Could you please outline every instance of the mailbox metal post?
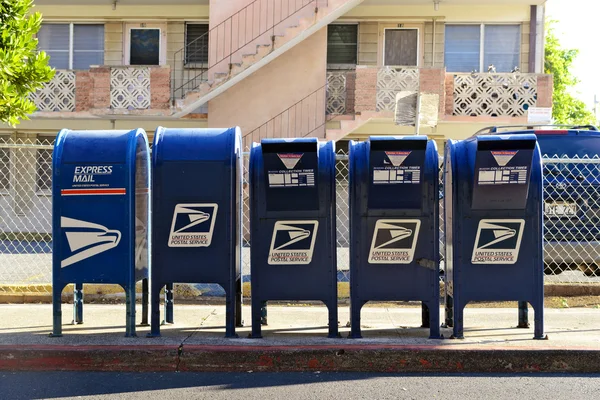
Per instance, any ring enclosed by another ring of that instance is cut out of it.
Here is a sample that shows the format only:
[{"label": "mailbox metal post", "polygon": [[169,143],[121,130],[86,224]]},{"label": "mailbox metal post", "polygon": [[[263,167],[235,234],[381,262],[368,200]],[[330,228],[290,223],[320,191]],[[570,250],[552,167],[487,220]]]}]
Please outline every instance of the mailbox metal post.
[{"label": "mailbox metal post", "polygon": [[453,338],[464,338],[463,316],[465,306],[472,301],[519,301],[518,327],[528,327],[527,303],[531,304],[535,313],[534,339],[545,339],[543,318],[544,312],[543,264],[542,179],[541,155],[535,135],[481,135],[462,141],[448,141],[444,161],[444,187],[446,242],[445,273],[446,311],[446,324],[453,327]]},{"label": "mailbox metal post", "polygon": [[[150,165],[148,140],[144,131],[139,129],[130,131],[80,131],[62,130],[57,136],[53,156],[52,204],[53,218],[53,331],[51,336],[62,336],[61,292],[68,283],[75,283],[73,323],[83,323],[83,287],[84,283],[103,284],[119,284],[126,292],[126,336],[136,336],[135,316],[136,282],[142,280],[146,292],[142,295],[147,298],[149,258],[149,225],[150,205],[149,201]],[[141,319],[147,322],[147,314]],[[142,311],[147,313],[147,305]]]},{"label": "mailbox metal post", "polygon": [[422,322],[424,327],[430,327],[430,338],[440,338],[439,309],[439,190],[438,155],[435,142],[423,136],[401,137],[371,137],[369,141],[361,142],[350,141],[349,152],[350,211],[350,269],[351,327],[350,338],[361,338],[360,317],[361,308],[369,301],[407,301],[418,300],[423,302]]},{"label": "mailbox metal post", "polygon": [[152,222],[153,229],[152,246],[151,293],[151,331],[149,337],[160,336],[160,291],[165,285],[165,323],[173,323],[173,283],[215,283],[224,288],[226,295],[226,337],[236,337],[235,326],[242,326],[241,261],[241,204],[242,182],[241,133],[238,127],[223,129],[170,129],[159,127],[155,132],[152,157],[153,175],[152,203],[153,207]]},{"label": "mailbox metal post", "polygon": [[252,337],[261,338],[261,309],[268,300],[320,300],[329,308],[329,337],[338,337],[337,280],[336,233],[335,152],[333,142],[320,142],[315,138],[295,139],[263,139],[260,144],[254,143],[251,150],[249,171],[250,183],[250,211],[251,215]]}]

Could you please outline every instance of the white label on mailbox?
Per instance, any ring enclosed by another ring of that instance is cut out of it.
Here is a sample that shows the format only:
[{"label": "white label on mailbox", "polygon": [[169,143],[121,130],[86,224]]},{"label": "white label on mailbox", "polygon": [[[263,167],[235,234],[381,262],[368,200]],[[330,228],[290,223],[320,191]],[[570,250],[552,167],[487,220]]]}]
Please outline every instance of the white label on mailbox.
[{"label": "white label on mailbox", "polygon": [[369,254],[368,263],[373,264],[408,264],[413,261],[420,228],[421,221],[414,219],[381,219],[376,222]]},{"label": "white label on mailbox", "polygon": [[309,264],[312,260],[313,253],[318,227],[318,221],[314,220],[296,220],[292,221],[277,221],[274,226],[272,239],[268,257],[268,265],[302,265]]},{"label": "white label on mailbox", "polygon": [[411,154],[411,151],[386,151],[385,153],[392,165],[396,167],[402,165],[402,164],[407,157]]},{"label": "white label on mailbox", "polygon": [[474,246],[471,263],[475,264],[515,264],[517,261],[525,223],[525,219],[482,219],[479,223]]},{"label": "white label on mailbox", "polygon": [[208,247],[211,243],[218,207],[217,203],[207,203],[205,204],[177,204],[175,208],[168,243],[168,247]]},{"label": "white label on mailbox", "polygon": [[278,156],[287,169],[294,169],[302,157],[304,153],[278,153]]},{"label": "white label on mailbox", "polygon": [[116,230],[110,230],[104,226],[97,224],[66,217],[61,217],[61,228],[65,233],[70,250],[72,254],[61,262],[61,269],[68,266],[114,248],[119,244],[121,237],[121,232]]},{"label": "white label on mailbox", "polygon": [[311,187],[315,185],[314,169],[305,169],[303,170],[297,170],[287,171],[283,170],[277,171],[268,171],[269,187]]},{"label": "white label on mailbox", "polygon": [[478,185],[493,185],[516,184],[526,184],[528,175],[528,166],[522,166],[506,167],[479,168],[478,173]]},{"label": "white label on mailbox", "polygon": [[507,165],[517,153],[518,151],[516,150],[514,151],[491,151],[491,153],[494,158],[499,166],[503,167]]}]

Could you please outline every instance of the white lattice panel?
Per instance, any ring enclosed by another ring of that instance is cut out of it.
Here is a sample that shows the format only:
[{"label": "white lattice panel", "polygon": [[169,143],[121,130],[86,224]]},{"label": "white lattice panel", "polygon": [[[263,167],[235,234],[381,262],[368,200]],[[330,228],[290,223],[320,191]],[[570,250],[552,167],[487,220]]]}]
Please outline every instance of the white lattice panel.
[{"label": "white lattice panel", "polygon": [[43,86],[44,87],[31,95],[30,98],[36,106],[38,111],[49,112],[75,112],[75,73],[72,71],[57,70],[52,80]]},{"label": "white lattice panel", "polygon": [[395,102],[397,93],[403,91],[412,91],[417,92],[419,89],[419,72],[418,68],[383,67],[378,70],[377,79],[376,111],[395,111]]},{"label": "white lattice panel", "polygon": [[490,116],[495,117],[500,116],[517,117],[525,115],[529,107],[535,106],[537,99],[537,79],[536,75],[507,73],[501,74],[475,73],[477,74],[454,74],[454,115],[467,116]]},{"label": "white lattice panel", "polygon": [[146,67],[137,68],[133,67],[129,68],[111,68],[111,108],[116,109],[126,109],[130,110],[137,109],[146,109],[150,108],[151,101],[150,92],[150,69]]},{"label": "white lattice panel", "polygon": [[346,114],[346,98],[347,94],[346,85],[346,72],[342,71],[327,71],[327,106],[326,110],[327,114]]}]

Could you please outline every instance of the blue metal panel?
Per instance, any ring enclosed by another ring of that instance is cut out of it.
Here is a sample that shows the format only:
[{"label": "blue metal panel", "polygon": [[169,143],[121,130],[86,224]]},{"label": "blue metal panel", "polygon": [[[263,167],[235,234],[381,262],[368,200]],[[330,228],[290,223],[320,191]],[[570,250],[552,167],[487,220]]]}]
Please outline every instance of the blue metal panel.
[{"label": "blue metal panel", "polygon": [[[155,134],[152,159],[153,171],[153,236],[152,257],[153,261],[152,276],[152,301],[151,336],[160,336],[160,324],[159,293],[163,286],[176,282],[187,283],[217,283],[223,287],[227,295],[226,336],[235,337],[235,324],[241,325],[241,281],[240,270],[241,218],[240,211],[242,186],[241,134],[239,128],[219,129],[170,129],[159,127]],[[172,322],[172,300],[167,298],[166,321]]]},{"label": "blue metal panel", "polygon": [[351,337],[361,337],[360,310],[367,301],[403,301],[420,300],[430,312],[422,325],[430,327],[431,338],[439,338],[439,257],[438,156],[435,142],[423,136],[403,137],[372,137],[366,142],[350,142],[349,164],[350,178],[350,255]]},{"label": "blue metal panel", "polygon": [[528,327],[526,302],[531,304],[535,311],[535,339],[543,338],[543,273],[542,174],[541,157],[535,135],[499,135],[474,137],[461,142],[449,141],[446,150],[444,171],[446,247],[446,320],[449,325],[454,325],[454,337],[463,338],[463,309],[471,301],[519,301],[519,327]]},{"label": "blue metal panel", "polygon": [[329,336],[334,337],[338,335],[337,303],[337,270],[335,212],[335,154],[333,142],[321,142],[313,138],[297,139],[265,139],[259,144],[253,144],[250,156],[250,207],[251,217],[252,337],[261,337],[261,307],[269,300],[319,300],[324,302],[329,310]]},{"label": "blue metal panel", "polygon": [[[120,284],[125,290],[127,298],[127,335],[135,336],[135,282],[148,278],[149,260],[149,200],[150,168],[148,140],[144,130],[122,131],[80,131],[62,130],[57,137],[53,158],[53,275],[54,335],[61,336],[61,292],[68,283],[76,283],[76,299],[75,322],[82,323],[82,284],[89,283]],[[145,302],[144,313],[148,309]]]}]

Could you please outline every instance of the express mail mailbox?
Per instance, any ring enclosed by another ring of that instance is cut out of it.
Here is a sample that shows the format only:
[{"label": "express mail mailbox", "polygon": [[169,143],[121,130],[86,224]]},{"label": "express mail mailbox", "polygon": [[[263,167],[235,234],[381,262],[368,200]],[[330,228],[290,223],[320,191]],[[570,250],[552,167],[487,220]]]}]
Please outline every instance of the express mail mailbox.
[{"label": "express mail mailbox", "polygon": [[329,337],[338,336],[336,235],[335,220],[336,201],[335,190],[335,155],[333,142],[320,142],[315,138],[296,139],[263,139],[260,144],[254,143],[250,155],[250,199],[251,221],[252,337],[261,337],[261,307],[267,300],[321,300],[329,309]]},{"label": "express mail mailbox", "polygon": [[[172,282],[189,283],[216,283],[222,286],[226,293],[226,337],[235,336],[235,324],[241,325],[241,278],[240,274],[241,250],[241,217],[240,213],[241,195],[241,136],[239,128],[219,129],[170,129],[159,127],[155,133],[152,158],[153,173],[152,212],[153,235],[152,239],[151,302],[152,307],[150,336],[160,336],[160,291],[165,284],[172,286]],[[172,323],[172,292],[167,290],[165,320]]]},{"label": "express mail mailbox", "polygon": [[401,137],[371,137],[369,142],[350,142],[349,151],[350,215],[350,259],[351,337],[361,337],[360,320],[361,307],[369,301],[405,301],[420,300],[429,312],[424,314],[423,326],[430,326],[430,338],[439,338],[439,213],[438,200],[439,194],[438,155],[435,142],[423,136]]},{"label": "express mail mailbox", "polygon": [[120,284],[126,291],[126,336],[135,336],[135,318],[136,282],[143,280],[143,323],[147,323],[149,248],[149,206],[150,164],[148,140],[144,131],[140,129],[129,131],[73,131],[64,129],[58,134],[55,144],[53,158],[52,210],[53,214],[53,336],[60,336],[62,332],[61,292],[68,283],[75,283],[75,322],[83,322],[82,304],[83,283],[106,284]]},{"label": "express mail mailbox", "polygon": [[531,304],[535,312],[534,339],[544,339],[543,324],[544,301],[543,272],[542,175],[541,156],[535,135],[481,135],[462,141],[449,141],[446,149],[444,173],[446,245],[445,267],[446,297],[446,323],[454,328],[454,337],[463,338],[463,309],[471,301],[519,301],[519,327],[528,327],[527,303]]}]

